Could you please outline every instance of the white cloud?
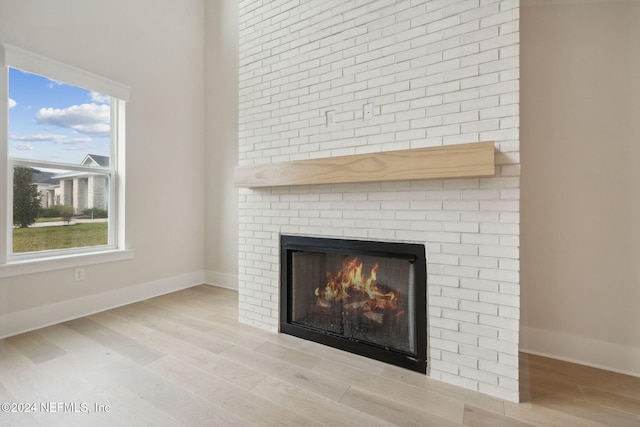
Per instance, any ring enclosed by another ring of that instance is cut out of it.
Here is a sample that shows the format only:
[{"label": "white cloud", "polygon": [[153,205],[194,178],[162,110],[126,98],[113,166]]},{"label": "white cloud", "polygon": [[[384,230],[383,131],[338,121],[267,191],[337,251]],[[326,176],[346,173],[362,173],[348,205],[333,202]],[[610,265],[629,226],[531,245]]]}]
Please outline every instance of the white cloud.
[{"label": "white cloud", "polygon": [[94,103],[88,104],[74,105],[64,109],[50,108],[41,108],[36,115],[36,119],[39,123],[53,125],[74,130],[82,134],[99,135],[108,135],[110,131],[110,109],[109,105],[100,105]]},{"label": "white cloud", "polygon": [[59,86],[66,85],[66,83],[54,79],[48,78],[46,79],[49,80],[48,87],[50,88],[54,88],[55,86]]},{"label": "white cloud", "polygon": [[107,95],[102,94],[97,92],[91,91],[90,93],[90,97],[92,101],[97,103],[106,104],[110,103],[110,97]]},{"label": "white cloud", "polygon": [[30,145],[31,142],[37,143],[42,142],[52,142],[56,144],[73,145],[82,144],[87,143],[92,141],[92,139],[87,137],[83,138],[70,138],[66,135],[52,134],[33,134],[29,135],[10,135],[9,138],[10,140],[22,143],[25,145]]},{"label": "white cloud", "polygon": [[34,150],[34,146],[28,143],[19,143],[21,144],[16,144],[13,146],[16,150],[23,151],[27,151]]},{"label": "white cloud", "polygon": [[11,98],[8,98],[8,105],[9,109],[13,108],[17,105],[16,101]]}]

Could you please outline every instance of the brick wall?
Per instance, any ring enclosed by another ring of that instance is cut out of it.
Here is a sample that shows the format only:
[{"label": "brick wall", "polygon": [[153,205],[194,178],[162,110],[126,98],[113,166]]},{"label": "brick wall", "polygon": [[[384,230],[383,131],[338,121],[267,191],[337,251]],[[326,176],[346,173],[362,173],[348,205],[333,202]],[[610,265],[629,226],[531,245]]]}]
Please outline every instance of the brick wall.
[{"label": "brick wall", "polygon": [[[278,242],[281,233],[425,243],[427,249],[428,275],[429,377],[512,400],[518,400],[519,262],[519,1],[387,0],[240,0],[240,165],[246,165],[491,140],[495,141],[498,172],[494,178],[299,186],[240,191],[240,320],[265,329],[277,331],[279,276]],[[374,103],[374,119],[363,121],[363,104]],[[336,125],[326,126],[326,111],[335,111]]]}]

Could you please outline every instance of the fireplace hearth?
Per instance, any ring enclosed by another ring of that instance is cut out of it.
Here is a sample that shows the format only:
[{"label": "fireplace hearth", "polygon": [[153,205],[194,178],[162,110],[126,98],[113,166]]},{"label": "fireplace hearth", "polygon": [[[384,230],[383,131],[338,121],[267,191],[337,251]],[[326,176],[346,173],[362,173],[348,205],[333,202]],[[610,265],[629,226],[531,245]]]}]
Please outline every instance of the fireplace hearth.
[{"label": "fireplace hearth", "polygon": [[426,372],[426,261],[424,244],[354,240],[282,235],[280,244],[281,252],[281,282],[280,331],[371,358],[420,372]]}]

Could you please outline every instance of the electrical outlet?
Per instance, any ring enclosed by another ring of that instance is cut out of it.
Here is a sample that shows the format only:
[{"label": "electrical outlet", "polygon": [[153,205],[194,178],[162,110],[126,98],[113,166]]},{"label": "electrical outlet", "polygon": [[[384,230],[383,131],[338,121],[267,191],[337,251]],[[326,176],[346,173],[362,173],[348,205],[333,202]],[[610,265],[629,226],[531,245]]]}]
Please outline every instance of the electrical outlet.
[{"label": "electrical outlet", "polygon": [[336,121],[335,120],[335,110],[328,110],[330,111],[326,111],[326,126],[331,126],[335,125]]},{"label": "electrical outlet", "polygon": [[363,119],[366,121],[372,120],[374,115],[374,105],[373,103],[369,103],[364,105],[363,110]]},{"label": "electrical outlet", "polygon": [[85,269],[83,268],[76,268],[75,271],[74,276],[76,281],[81,281],[85,279]]}]

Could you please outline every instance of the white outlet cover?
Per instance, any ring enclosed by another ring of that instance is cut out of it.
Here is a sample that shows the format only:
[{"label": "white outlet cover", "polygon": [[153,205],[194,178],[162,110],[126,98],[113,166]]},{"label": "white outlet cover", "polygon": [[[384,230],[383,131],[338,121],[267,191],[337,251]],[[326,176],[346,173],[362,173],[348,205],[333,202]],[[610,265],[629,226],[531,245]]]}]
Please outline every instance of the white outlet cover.
[{"label": "white outlet cover", "polygon": [[372,120],[374,115],[374,105],[373,103],[369,103],[364,105],[363,110],[363,118],[365,121]]},{"label": "white outlet cover", "polygon": [[335,110],[328,110],[330,111],[326,111],[326,125],[329,126],[335,125],[336,121],[335,120]]}]

